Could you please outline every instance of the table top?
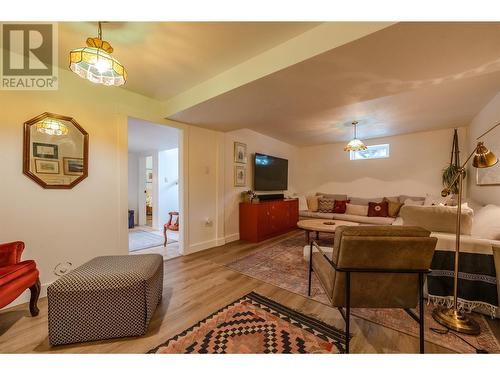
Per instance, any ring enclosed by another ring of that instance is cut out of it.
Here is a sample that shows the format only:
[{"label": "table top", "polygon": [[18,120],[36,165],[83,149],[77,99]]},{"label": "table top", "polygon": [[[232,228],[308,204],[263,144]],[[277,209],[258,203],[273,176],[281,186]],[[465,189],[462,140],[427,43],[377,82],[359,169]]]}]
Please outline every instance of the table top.
[{"label": "table top", "polygon": [[320,232],[333,233],[335,232],[336,227],[346,225],[354,226],[359,225],[359,223],[340,220],[332,219],[308,219],[304,220],[300,220],[297,224],[298,227],[305,230],[316,231]]}]

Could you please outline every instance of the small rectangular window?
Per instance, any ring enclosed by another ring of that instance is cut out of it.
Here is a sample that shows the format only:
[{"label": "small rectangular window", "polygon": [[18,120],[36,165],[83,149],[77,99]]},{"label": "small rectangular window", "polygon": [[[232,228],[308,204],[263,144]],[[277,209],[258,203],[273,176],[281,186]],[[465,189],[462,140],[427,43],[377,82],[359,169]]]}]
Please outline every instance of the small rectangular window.
[{"label": "small rectangular window", "polygon": [[350,151],[350,160],[363,160],[368,159],[389,158],[389,144],[382,144],[380,145],[374,145],[368,146],[367,150],[361,151]]}]

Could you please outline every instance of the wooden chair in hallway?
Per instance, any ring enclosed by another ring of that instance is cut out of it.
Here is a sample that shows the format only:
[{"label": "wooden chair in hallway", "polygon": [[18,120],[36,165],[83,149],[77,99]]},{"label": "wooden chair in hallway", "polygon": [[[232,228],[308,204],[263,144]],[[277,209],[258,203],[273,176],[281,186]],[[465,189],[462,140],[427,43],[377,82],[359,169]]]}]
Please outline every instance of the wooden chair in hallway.
[{"label": "wooden chair in hallway", "polygon": [[163,229],[164,237],[164,247],[166,247],[167,243],[167,230],[178,231],[179,229],[179,213],[176,211],[171,211],[173,212],[169,212],[169,218],[168,222],[164,225],[164,231]]},{"label": "wooden chair in hallway", "polygon": [[[424,311],[423,288],[425,275],[429,270],[435,249],[437,239],[430,236],[430,232],[419,227],[405,226],[341,226],[336,229],[332,253],[327,255],[324,248],[320,248],[313,240],[310,245],[309,280],[308,294],[311,294],[311,281],[312,271],[316,275],[332,306],[338,308],[346,323],[346,353],[349,353],[350,308],[402,308],[419,324],[420,353],[424,353]],[[411,311],[419,305],[419,316]]]}]

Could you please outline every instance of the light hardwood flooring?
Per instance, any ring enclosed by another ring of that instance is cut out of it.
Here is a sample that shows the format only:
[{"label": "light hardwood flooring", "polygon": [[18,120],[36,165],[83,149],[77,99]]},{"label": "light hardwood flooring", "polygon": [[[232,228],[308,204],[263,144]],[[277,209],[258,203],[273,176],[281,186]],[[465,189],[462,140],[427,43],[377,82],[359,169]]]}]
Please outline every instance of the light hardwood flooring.
[{"label": "light hardwood flooring", "polygon": [[[163,256],[164,260],[169,260],[181,256],[179,244],[179,232],[169,231],[167,233],[167,245],[165,248],[163,245],[134,251],[128,253],[132,255],[149,254],[159,254]],[[163,230],[156,230],[149,226],[136,226],[132,229],[129,229],[129,233],[135,231],[145,231],[153,233],[163,237]]]},{"label": "light hardwood flooring", "polygon": [[[283,238],[281,236],[256,245],[240,242],[236,242],[194,254],[165,261],[164,293],[163,298],[154,315],[148,331],[145,336],[53,347],[49,345],[47,335],[47,298],[40,299],[40,315],[32,319],[25,304],[0,312],[0,353],[145,353],[224,306],[252,291],[256,292],[273,299],[289,307],[343,329],[344,323],[338,311],[325,305],[231,270],[225,267],[225,263],[242,256],[259,246],[266,246]],[[353,316],[352,329],[354,336],[351,342],[351,353],[418,353],[418,341],[415,337],[357,318]],[[426,353],[448,353],[452,351],[426,341]]]}]

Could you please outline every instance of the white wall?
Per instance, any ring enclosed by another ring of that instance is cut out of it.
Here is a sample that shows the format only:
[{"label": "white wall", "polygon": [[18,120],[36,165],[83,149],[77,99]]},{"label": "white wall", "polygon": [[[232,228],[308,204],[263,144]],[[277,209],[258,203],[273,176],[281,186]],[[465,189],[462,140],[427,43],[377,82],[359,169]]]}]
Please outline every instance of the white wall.
[{"label": "white wall", "polygon": [[159,202],[157,210],[160,223],[165,223],[169,217],[168,214],[171,211],[179,211],[179,197],[178,182],[179,176],[178,172],[179,168],[179,160],[178,156],[179,150],[177,149],[165,150],[158,152],[158,184]]},{"label": "white wall", "polygon": [[[476,138],[500,121],[500,92],[475,116],[470,125],[470,139],[469,148],[472,152],[477,143]],[[471,198],[481,204],[493,204],[500,205],[500,185],[490,186],[476,186],[476,169],[469,165],[468,173],[469,193]],[[500,126],[481,139],[485,144],[486,147],[496,151],[495,154],[500,158]],[[492,167],[500,173],[500,163]]]},{"label": "white wall", "polygon": [[135,153],[128,153],[128,209],[134,210],[134,223],[137,224],[138,222],[138,191],[139,165],[139,155]]},{"label": "white wall", "polygon": [[[295,180],[296,170],[296,160],[298,151],[297,147],[264,135],[248,129],[235,130],[224,134],[224,164],[225,168],[224,183],[225,188],[224,205],[225,240],[228,242],[239,239],[239,205],[241,193],[246,190],[253,189],[253,183],[252,179],[253,173],[253,155],[257,152],[288,159],[289,164],[288,188],[287,193],[292,194],[296,192]],[[234,142],[239,142],[247,144],[247,187],[234,187],[234,154]]]},{"label": "white wall", "polygon": [[[215,220],[219,214],[217,188],[215,174],[219,169],[217,156],[220,149],[219,132],[210,131],[163,119],[160,103],[156,101],[120,88],[99,86],[78,77],[71,72],[61,69],[59,77],[59,91],[0,91],[0,147],[4,156],[0,161],[2,180],[0,184],[0,205],[2,220],[0,227],[0,243],[22,240],[27,244],[22,259],[35,259],[40,271],[43,296],[49,283],[57,279],[52,270],[60,262],[70,262],[76,267],[96,256],[128,254],[128,162],[127,129],[128,117],[133,117],[181,129],[183,175],[182,184],[185,191],[181,196],[185,216],[180,220],[187,220],[192,229],[184,231],[181,241],[189,251],[201,250],[215,243],[217,236],[215,230],[203,226],[203,218],[210,217]],[[89,177],[70,190],[55,190],[43,189],[22,173],[22,143],[24,122],[46,111],[74,117],[89,134]],[[24,302],[29,294],[25,293],[15,303]],[[214,223],[213,228],[222,226],[222,223]],[[194,186],[189,185],[190,176]]]},{"label": "white wall", "polygon": [[[390,143],[390,157],[386,159],[360,160],[350,161],[348,152],[343,151],[344,143],[340,143],[300,148],[297,160],[298,167],[296,181],[299,191],[303,193],[325,192],[347,194],[352,196],[367,197],[376,197],[391,196],[403,194],[423,196],[427,193],[439,195],[442,188],[441,179],[441,170],[449,164],[453,133],[453,129],[446,129],[375,139],[366,140],[367,145]],[[459,128],[459,137],[461,156],[465,157],[467,149],[467,128]]]}]

